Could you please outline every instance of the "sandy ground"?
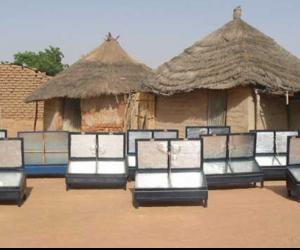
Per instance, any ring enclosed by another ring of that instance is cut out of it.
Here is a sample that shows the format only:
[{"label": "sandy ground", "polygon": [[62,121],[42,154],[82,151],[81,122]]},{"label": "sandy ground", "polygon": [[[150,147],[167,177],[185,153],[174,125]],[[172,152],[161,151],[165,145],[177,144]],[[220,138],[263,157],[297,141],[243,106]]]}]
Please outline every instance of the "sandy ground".
[{"label": "sandy ground", "polygon": [[275,182],[267,183],[265,189],[243,189],[210,191],[209,204],[208,210],[199,206],[146,207],[135,210],[132,205],[132,196],[130,188],[127,192],[120,190],[85,190],[65,192],[64,179],[46,179],[44,180],[29,180],[29,185],[32,189],[30,197],[21,209],[15,206],[0,206],[0,247],[7,247],[288,247],[300,247],[300,203],[287,199],[286,194],[285,182]]}]

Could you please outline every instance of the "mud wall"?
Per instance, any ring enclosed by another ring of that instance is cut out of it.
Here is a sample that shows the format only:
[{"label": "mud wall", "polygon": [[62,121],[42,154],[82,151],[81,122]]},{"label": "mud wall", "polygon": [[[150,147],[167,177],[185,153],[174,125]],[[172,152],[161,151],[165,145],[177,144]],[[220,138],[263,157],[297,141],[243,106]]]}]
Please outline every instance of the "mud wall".
[{"label": "mud wall", "polygon": [[240,133],[241,132],[247,132],[251,130],[255,129],[255,101],[250,88],[237,88],[228,91],[227,119],[227,125],[232,127],[232,132]]},{"label": "mud wall", "polygon": [[62,99],[52,99],[54,100],[49,100],[45,102],[44,107],[44,129],[47,131],[62,131],[63,129],[63,120],[64,104],[64,100]]},{"label": "mud wall", "polygon": [[201,125],[206,126],[208,117],[208,92],[205,90],[201,90],[190,93],[171,96],[157,96],[156,99],[156,121],[155,121],[157,129],[179,129],[181,138],[185,136],[185,126],[197,126]]},{"label": "mud wall", "polygon": [[126,106],[124,96],[117,96],[119,97],[111,96],[102,96],[102,97],[91,99],[87,99],[81,100],[81,107],[82,127],[82,131],[87,132],[101,132],[107,131],[111,132],[116,131],[123,131]]}]

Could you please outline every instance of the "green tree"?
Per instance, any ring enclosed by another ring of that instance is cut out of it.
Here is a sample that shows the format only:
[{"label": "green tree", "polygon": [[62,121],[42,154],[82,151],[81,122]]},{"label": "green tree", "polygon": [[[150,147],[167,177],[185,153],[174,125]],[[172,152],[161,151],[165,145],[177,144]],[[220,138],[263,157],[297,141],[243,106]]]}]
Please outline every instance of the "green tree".
[{"label": "green tree", "polygon": [[28,67],[33,68],[45,73],[50,76],[54,76],[56,75],[68,67],[68,65],[63,64],[62,61],[65,55],[61,52],[60,48],[56,48],[51,46],[50,47],[44,50],[37,53],[28,51],[24,52],[20,52],[14,55],[14,61],[13,63],[17,65],[22,65]]}]

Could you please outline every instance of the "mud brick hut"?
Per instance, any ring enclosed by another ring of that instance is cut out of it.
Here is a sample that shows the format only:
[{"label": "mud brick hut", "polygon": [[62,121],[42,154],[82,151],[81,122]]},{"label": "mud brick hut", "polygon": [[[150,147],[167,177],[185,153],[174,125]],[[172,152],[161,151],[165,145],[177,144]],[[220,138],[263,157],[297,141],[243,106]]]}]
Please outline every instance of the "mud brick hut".
[{"label": "mud brick hut", "polygon": [[[34,92],[27,100],[28,102],[45,101],[44,116],[44,126],[45,130],[61,131],[59,130],[70,131],[97,132],[104,131],[123,131],[130,127],[139,128],[144,128],[151,127],[151,121],[154,117],[148,117],[150,106],[154,106],[154,98],[150,95],[140,93],[143,79],[151,72],[151,69],[131,58],[121,47],[118,41],[109,34],[103,44],[98,48],[82,58],[68,69],[56,76]],[[143,111],[147,109],[147,113]]]},{"label": "mud brick hut", "polygon": [[158,68],[156,72],[150,75],[144,83],[148,90],[156,94],[156,106],[155,123],[156,128],[177,128],[183,133],[185,125],[227,125],[232,126],[234,132],[244,132],[254,129],[300,129],[300,99],[297,93],[300,89],[300,60],[281,47],[272,39],[248,24],[241,19],[242,11],[240,7],[234,10],[234,16],[233,20],[201,41],[196,43],[181,54]]},{"label": "mud brick hut", "polygon": [[28,104],[24,102],[25,98],[37,88],[50,79],[46,74],[37,71],[29,68],[15,65],[4,64],[0,64],[0,129],[7,129],[9,136],[16,136],[18,131],[41,129],[43,128],[43,102],[39,105],[34,103]]}]

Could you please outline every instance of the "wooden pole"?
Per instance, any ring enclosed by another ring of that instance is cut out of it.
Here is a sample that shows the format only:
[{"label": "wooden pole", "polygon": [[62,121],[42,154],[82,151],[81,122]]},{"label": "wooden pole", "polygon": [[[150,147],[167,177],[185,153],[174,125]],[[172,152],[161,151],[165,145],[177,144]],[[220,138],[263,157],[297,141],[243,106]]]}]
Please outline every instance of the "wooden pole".
[{"label": "wooden pole", "polygon": [[36,102],[35,118],[34,123],[34,131],[36,132],[37,131],[37,127],[38,115],[38,102]]},{"label": "wooden pole", "polygon": [[254,94],[255,110],[255,130],[257,130],[258,116],[258,111],[259,113],[258,108],[258,93],[257,89],[254,89],[253,95]]},{"label": "wooden pole", "polygon": [[286,95],[286,103],[287,117],[287,121],[289,131],[291,129],[291,125],[290,112],[290,104],[289,93],[287,90]]}]

